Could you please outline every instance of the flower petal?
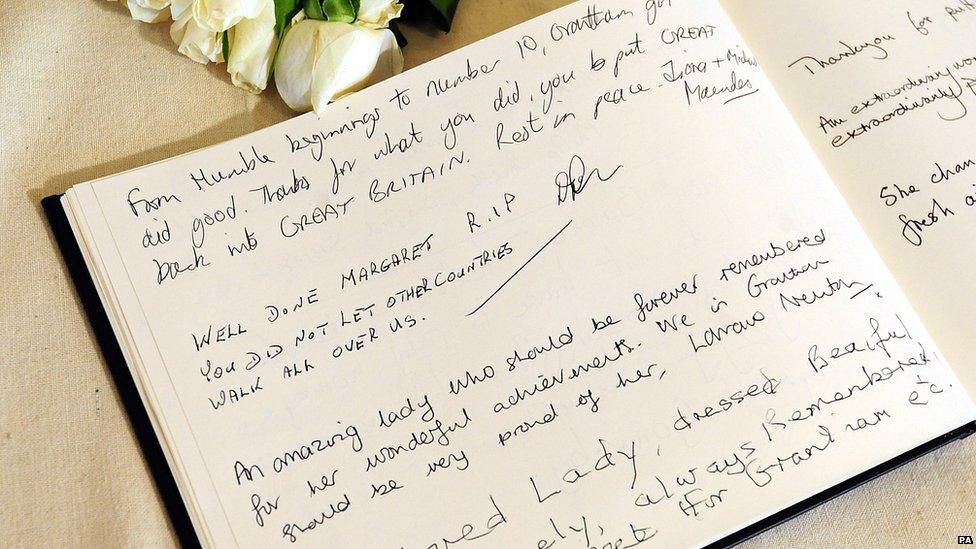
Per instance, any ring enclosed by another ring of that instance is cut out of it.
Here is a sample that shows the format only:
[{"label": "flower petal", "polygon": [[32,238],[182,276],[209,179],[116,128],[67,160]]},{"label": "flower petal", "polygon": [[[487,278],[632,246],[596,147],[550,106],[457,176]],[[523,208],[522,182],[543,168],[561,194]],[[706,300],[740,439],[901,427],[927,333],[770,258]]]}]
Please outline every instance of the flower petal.
[{"label": "flower petal", "polygon": [[135,19],[143,22],[154,23],[166,20],[169,16],[169,10],[166,9],[170,4],[169,0],[127,0],[127,5],[131,15]]},{"label": "flower petal", "polygon": [[403,5],[397,0],[360,0],[360,5],[357,17],[357,23],[371,28],[384,28],[388,27],[391,20],[399,17],[403,9]]},{"label": "flower petal", "polygon": [[290,27],[283,38],[275,71],[275,80],[280,95],[291,108],[298,111],[314,109],[321,114],[328,103],[402,71],[403,57],[393,33],[387,29],[371,29],[355,24],[314,20],[303,20]]},{"label": "flower petal", "polygon": [[231,46],[227,69],[234,84],[253,93],[260,93],[266,87],[276,46],[274,5],[270,1],[256,18],[242,20],[228,31]]},{"label": "flower petal", "polygon": [[171,5],[170,3],[171,16],[174,21],[180,20],[194,4],[194,0],[172,0]]},{"label": "flower petal", "polygon": [[219,62],[223,60],[221,37],[219,33],[213,32],[198,25],[190,10],[185,10],[181,17],[173,22],[170,29],[170,37],[178,46],[178,51],[195,61],[204,64],[211,62]]},{"label": "flower petal", "polygon": [[317,42],[318,27],[313,20],[304,19],[293,23],[286,31],[282,40],[277,56],[275,68],[275,82],[279,94],[289,107],[300,112],[311,110],[310,87],[311,78],[315,63],[316,53],[319,47]]},{"label": "flower petal", "polygon": [[342,35],[322,50],[316,61],[316,67],[312,75],[310,94],[313,107],[317,113],[321,114],[329,103],[354,92],[401,72],[403,67],[403,57],[393,33],[387,29],[371,29],[353,25],[354,29]]},{"label": "flower petal", "polygon": [[193,0],[193,14],[200,26],[213,32],[222,32],[232,27],[243,19],[250,19],[258,17],[264,9],[273,0]]}]

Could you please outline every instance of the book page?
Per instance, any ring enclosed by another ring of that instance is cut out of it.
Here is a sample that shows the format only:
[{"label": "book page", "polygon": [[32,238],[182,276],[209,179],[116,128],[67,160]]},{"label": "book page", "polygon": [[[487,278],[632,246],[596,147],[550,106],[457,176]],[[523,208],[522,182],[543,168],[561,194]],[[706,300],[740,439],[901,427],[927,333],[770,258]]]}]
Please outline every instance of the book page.
[{"label": "book page", "polygon": [[712,542],[970,421],[973,406],[717,2],[613,1],[573,4],[337,102],[322,118],[310,114],[212,148],[74,188],[67,198],[126,345],[147,401],[205,545],[449,548],[689,546]]},{"label": "book page", "polygon": [[971,392],[976,392],[976,276],[976,263],[969,244],[976,234],[976,4],[963,0],[873,2],[832,0],[821,2],[764,2],[749,0],[728,0],[723,3],[755,51],[763,67],[885,261]]}]

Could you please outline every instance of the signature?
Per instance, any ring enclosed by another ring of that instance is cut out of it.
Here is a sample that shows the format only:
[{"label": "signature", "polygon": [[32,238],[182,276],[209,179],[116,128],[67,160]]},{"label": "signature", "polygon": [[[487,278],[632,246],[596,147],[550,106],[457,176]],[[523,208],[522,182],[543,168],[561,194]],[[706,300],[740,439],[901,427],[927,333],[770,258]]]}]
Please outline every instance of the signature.
[{"label": "signature", "polygon": [[566,170],[558,172],[555,177],[554,182],[557,188],[557,205],[571,200],[575,201],[576,197],[583,192],[586,187],[594,177],[601,182],[609,181],[624,165],[618,165],[607,175],[603,175],[599,168],[587,169],[585,162],[579,155],[573,155]]}]

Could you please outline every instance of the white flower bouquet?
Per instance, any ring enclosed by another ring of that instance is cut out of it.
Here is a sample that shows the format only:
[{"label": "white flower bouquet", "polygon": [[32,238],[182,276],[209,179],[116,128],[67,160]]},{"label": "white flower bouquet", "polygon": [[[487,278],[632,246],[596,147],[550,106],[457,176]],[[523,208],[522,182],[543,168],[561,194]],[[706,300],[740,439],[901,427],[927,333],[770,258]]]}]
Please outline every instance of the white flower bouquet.
[{"label": "white flower bouquet", "polygon": [[428,19],[448,31],[458,0],[379,0],[124,0],[133,18],[150,24],[171,20],[170,35],[180,53],[199,63],[225,62],[233,84],[253,93],[263,92],[272,78],[282,99],[295,111],[322,110],[328,103],[402,71],[403,58],[398,37],[390,23],[402,14],[406,5],[416,20]]}]

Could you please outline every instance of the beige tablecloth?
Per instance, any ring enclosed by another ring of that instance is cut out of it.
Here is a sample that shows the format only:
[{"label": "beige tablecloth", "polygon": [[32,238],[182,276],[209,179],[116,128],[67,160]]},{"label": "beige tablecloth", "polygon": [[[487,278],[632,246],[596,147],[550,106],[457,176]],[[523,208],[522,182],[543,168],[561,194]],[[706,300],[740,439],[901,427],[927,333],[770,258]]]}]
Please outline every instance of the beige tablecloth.
[{"label": "beige tablecloth", "polygon": [[[41,198],[75,184],[211,145],[281,121],[291,114],[273,92],[256,98],[232,86],[222,66],[201,67],[175,53],[166,26],[134,23],[120,5],[102,0],[31,2],[0,0],[0,367],[0,546],[168,546],[176,543],[146,467],[38,205]],[[928,456],[759,537],[749,544],[767,546],[955,546],[956,534],[976,534],[976,436]],[[562,0],[462,0],[454,32],[445,37],[411,31],[405,57],[410,67],[566,3]]]}]

